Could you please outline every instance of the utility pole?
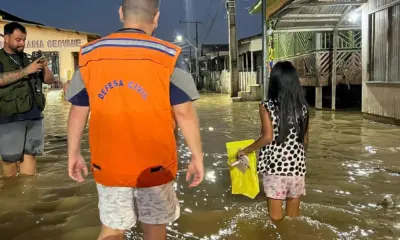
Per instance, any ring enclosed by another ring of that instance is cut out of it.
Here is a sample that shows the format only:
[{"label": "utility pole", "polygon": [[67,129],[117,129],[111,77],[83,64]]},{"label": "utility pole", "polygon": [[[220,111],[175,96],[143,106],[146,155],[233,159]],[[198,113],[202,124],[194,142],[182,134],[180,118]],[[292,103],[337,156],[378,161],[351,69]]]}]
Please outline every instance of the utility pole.
[{"label": "utility pole", "polygon": [[236,31],[236,0],[227,0],[226,5],[228,16],[229,41],[229,59],[230,57],[229,66],[230,73],[231,93],[231,97],[238,97],[239,89],[239,83],[238,60],[237,36]]},{"label": "utility pole", "polygon": [[268,98],[269,78],[269,73],[267,65],[267,64],[269,64],[268,58],[269,60],[268,53],[268,39],[269,37],[267,31],[268,33],[267,27],[268,23],[267,22],[268,20],[266,15],[267,13],[267,0],[262,0],[262,14],[263,34],[262,39],[263,59],[262,71],[263,83],[263,98],[265,102]]},{"label": "utility pole", "polygon": [[200,81],[200,76],[199,59],[199,49],[200,51],[199,44],[199,34],[198,25],[202,23],[201,21],[182,21],[181,19],[180,23],[183,24],[195,24],[196,26],[196,50],[195,54],[196,64],[196,81],[198,85]]}]

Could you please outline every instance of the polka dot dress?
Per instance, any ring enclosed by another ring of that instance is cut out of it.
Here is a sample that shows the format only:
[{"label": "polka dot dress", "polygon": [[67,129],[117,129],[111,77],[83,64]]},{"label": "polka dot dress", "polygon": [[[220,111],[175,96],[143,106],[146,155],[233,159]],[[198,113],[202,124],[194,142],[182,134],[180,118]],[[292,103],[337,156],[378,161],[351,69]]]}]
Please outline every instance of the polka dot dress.
[{"label": "polka dot dress", "polygon": [[[258,172],[269,175],[288,176],[304,176],[306,173],[306,160],[304,147],[299,138],[294,127],[290,129],[290,133],[283,144],[279,144],[276,142],[278,135],[279,116],[276,110],[277,103],[269,99],[268,101],[263,103],[272,118],[273,130],[273,140],[270,144],[263,147],[260,151],[258,165]],[[305,118],[307,114],[307,107],[303,106],[303,115]]]}]

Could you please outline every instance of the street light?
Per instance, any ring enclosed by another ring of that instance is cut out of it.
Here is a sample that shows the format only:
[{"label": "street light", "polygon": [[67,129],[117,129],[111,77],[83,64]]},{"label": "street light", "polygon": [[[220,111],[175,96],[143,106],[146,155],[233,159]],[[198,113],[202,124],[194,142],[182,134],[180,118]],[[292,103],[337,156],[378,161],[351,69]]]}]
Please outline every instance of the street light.
[{"label": "street light", "polygon": [[360,13],[357,11],[355,11],[351,13],[349,17],[349,21],[353,23],[357,22],[358,21],[360,17]]},{"label": "street light", "polygon": [[195,51],[198,51],[196,46],[195,46],[187,39],[182,35],[177,35],[175,38],[174,42],[172,42],[178,44],[186,43],[190,45],[191,47],[195,49]]},{"label": "street light", "polygon": [[181,35],[177,35],[175,39],[176,42],[183,42],[183,36]]},{"label": "street light", "polygon": [[[179,45],[182,44],[189,44],[189,47],[193,47],[193,50],[194,48],[196,54],[195,55],[196,62],[195,67],[196,65],[196,79],[197,85],[200,81],[200,75],[199,58],[199,49],[195,46],[187,39],[182,35],[180,34],[178,34],[175,38],[174,44],[175,43]],[[180,46],[183,47],[188,47],[186,46]]]}]

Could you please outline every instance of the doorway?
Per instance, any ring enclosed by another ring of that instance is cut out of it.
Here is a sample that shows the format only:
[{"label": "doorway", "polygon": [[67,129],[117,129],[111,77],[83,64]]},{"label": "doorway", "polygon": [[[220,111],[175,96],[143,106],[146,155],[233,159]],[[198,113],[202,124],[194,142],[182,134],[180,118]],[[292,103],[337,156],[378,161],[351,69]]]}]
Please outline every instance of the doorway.
[{"label": "doorway", "polygon": [[77,52],[72,52],[74,65],[74,69],[73,73],[74,72],[77,70],[78,70],[79,66],[79,53]]}]

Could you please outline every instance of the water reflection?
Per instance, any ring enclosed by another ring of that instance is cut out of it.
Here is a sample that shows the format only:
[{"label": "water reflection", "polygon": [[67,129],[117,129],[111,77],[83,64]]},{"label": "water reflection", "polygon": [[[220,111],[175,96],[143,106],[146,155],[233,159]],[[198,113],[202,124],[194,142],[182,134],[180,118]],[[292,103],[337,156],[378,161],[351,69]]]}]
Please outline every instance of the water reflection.
[{"label": "water reflection", "polygon": [[[398,239],[400,235],[400,203],[398,155],[400,151],[400,128],[371,122],[363,119],[360,114],[349,112],[322,112],[312,113],[311,120],[310,144],[308,156],[307,194],[302,205],[303,217],[296,219],[287,219],[275,225],[268,219],[265,200],[262,193],[254,200],[231,195],[229,170],[226,165],[225,143],[229,141],[254,138],[259,134],[258,111],[257,103],[232,103],[228,97],[220,95],[205,95],[198,103],[205,153],[206,174],[204,183],[197,189],[188,189],[185,179],[185,168],[190,159],[189,150],[185,145],[181,135],[177,144],[180,157],[180,169],[176,186],[182,206],[182,215],[179,221],[168,226],[168,235],[173,239],[363,239]],[[68,240],[95,239],[99,229],[96,189],[90,176],[84,184],[77,184],[68,179],[66,164],[66,124],[69,104],[62,101],[60,95],[54,92],[49,95],[45,124],[47,137],[45,155],[38,160],[38,176],[31,178],[0,179],[0,239],[9,240],[39,239],[50,240],[59,239]],[[83,140],[84,157],[89,158],[87,133]],[[134,229],[127,234],[127,239],[141,239]],[[383,201],[386,196],[391,200]]]}]

